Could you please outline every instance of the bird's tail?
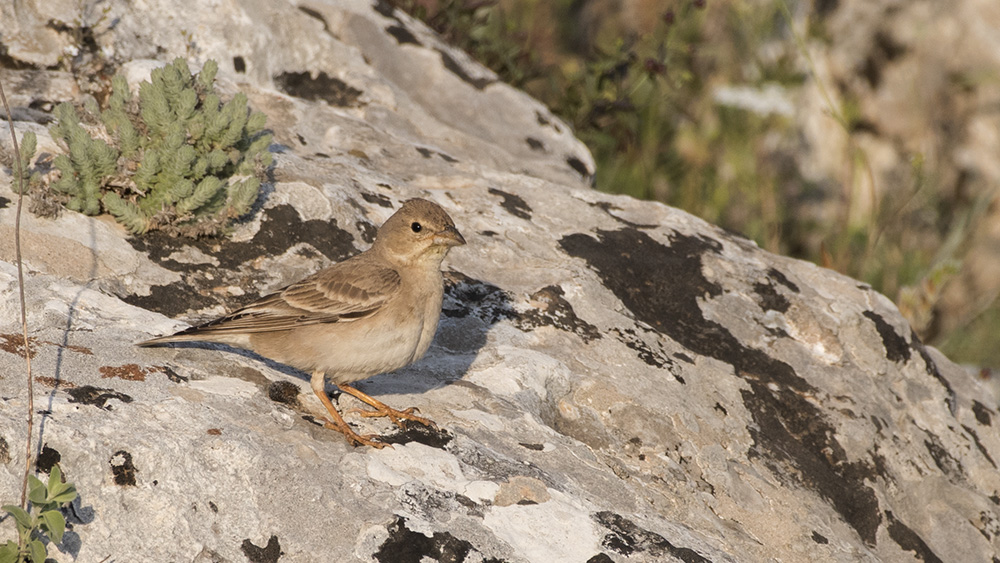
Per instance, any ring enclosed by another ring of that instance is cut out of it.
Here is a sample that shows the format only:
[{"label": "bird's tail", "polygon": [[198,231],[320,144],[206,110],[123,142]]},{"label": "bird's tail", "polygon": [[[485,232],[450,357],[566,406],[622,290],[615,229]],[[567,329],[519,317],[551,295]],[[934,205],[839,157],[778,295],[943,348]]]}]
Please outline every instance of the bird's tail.
[{"label": "bird's tail", "polygon": [[191,327],[171,335],[163,336],[137,343],[136,346],[143,347],[152,347],[174,343],[189,342],[200,342],[219,343],[246,348],[250,348],[250,340],[247,334],[236,331],[219,330],[219,322],[227,318],[224,318],[204,324]]},{"label": "bird's tail", "polygon": [[194,327],[174,334],[158,337],[134,344],[140,347],[150,347],[173,343],[199,341],[206,341],[205,335],[194,333]]}]

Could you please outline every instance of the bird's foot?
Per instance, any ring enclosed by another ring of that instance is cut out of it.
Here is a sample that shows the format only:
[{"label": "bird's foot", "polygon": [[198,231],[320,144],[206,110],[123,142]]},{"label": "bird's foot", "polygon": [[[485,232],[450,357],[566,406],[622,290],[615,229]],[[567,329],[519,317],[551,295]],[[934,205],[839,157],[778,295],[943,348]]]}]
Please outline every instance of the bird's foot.
[{"label": "bird's foot", "polygon": [[345,423],[339,424],[326,418],[322,418],[325,427],[329,429],[337,431],[343,434],[350,444],[354,446],[369,446],[377,449],[381,449],[387,446],[392,448],[391,444],[384,443],[376,440],[378,436],[374,434],[368,434],[362,435],[357,433],[353,430]]},{"label": "bird's foot", "polygon": [[407,428],[402,421],[412,421],[423,425],[435,430],[438,429],[437,425],[429,419],[413,414],[419,411],[415,407],[411,407],[402,411],[394,409],[347,384],[339,384],[338,387],[341,391],[349,394],[374,408],[374,410],[358,409],[353,409],[348,412],[356,412],[366,418],[387,417],[398,427],[405,430]]},{"label": "bird's foot", "polygon": [[375,410],[359,409],[361,408],[352,409],[347,412],[356,413],[365,418],[372,418],[385,417],[402,429],[406,428],[403,421],[412,421],[436,430],[438,429],[437,425],[429,419],[413,414],[419,410],[415,407],[411,407],[404,410],[397,410],[382,404],[380,409],[378,406]]}]

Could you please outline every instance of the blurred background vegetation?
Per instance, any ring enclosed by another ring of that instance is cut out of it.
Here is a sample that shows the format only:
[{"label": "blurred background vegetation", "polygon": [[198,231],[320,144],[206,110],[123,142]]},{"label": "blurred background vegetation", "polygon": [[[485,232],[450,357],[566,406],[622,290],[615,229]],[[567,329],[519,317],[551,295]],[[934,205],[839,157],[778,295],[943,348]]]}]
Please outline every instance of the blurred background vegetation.
[{"label": "blurred background vegetation", "polygon": [[1000,263],[998,177],[991,177],[988,163],[999,156],[988,143],[970,156],[954,149],[974,142],[969,133],[975,125],[1000,126],[981,112],[984,97],[999,103],[997,66],[977,55],[975,44],[963,47],[972,53],[958,63],[939,56],[949,38],[970,43],[971,39],[934,31],[958,18],[946,7],[912,13],[881,0],[391,0],[392,4],[417,17],[498,74],[501,79],[535,96],[570,124],[596,157],[596,189],[662,201],[753,239],[766,250],[811,261],[863,281],[895,300],[919,336],[957,361],[987,368],[1000,368],[1000,274],[992,263]]}]

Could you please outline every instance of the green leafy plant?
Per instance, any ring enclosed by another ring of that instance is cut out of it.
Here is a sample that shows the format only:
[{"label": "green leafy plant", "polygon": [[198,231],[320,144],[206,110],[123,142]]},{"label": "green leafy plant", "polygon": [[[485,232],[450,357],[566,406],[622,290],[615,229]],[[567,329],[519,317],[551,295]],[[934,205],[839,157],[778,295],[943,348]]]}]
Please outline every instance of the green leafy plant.
[{"label": "green leafy plant", "polygon": [[31,504],[28,510],[15,505],[6,505],[2,507],[15,521],[18,534],[18,541],[9,540],[6,544],[0,546],[0,563],[19,563],[23,562],[44,563],[47,556],[46,538],[53,543],[61,543],[67,525],[59,508],[78,497],[74,484],[63,481],[60,468],[56,464],[52,469],[46,484],[34,476],[29,476],[29,493],[28,498]]},{"label": "green leafy plant", "polygon": [[141,83],[137,97],[133,96],[124,77],[117,74],[112,81],[112,90],[104,110],[91,100],[80,113],[71,104],[61,104],[54,110],[58,123],[50,128],[53,137],[66,147],[68,153],[56,156],[52,163],[59,177],[46,186],[35,180],[32,194],[43,188],[70,209],[90,215],[108,212],[135,235],[158,229],[186,236],[217,234],[233,220],[246,214],[257,198],[262,180],[274,159],[268,149],[273,136],[265,131],[266,115],[248,110],[246,96],[240,93],[224,104],[213,86],[218,64],[209,59],[199,74],[192,75],[185,61],[178,58],[173,63],[152,72],[151,80]]}]

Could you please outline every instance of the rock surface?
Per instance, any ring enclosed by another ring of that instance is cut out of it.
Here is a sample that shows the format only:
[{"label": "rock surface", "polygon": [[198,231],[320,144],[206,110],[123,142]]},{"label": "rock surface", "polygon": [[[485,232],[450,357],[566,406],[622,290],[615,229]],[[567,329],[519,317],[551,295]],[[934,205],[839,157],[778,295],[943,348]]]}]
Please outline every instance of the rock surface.
[{"label": "rock surface", "polygon": [[[235,562],[416,561],[995,561],[1000,548],[1000,439],[995,431],[996,393],[917,340],[890,301],[862,284],[812,265],[765,253],[747,241],[669,207],[598,193],[587,187],[594,162],[562,122],[386,4],[350,1],[178,5],[165,0],[134,4],[114,0],[86,6],[103,19],[46,2],[3,7],[0,39],[21,70],[3,70],[2,79],[37,86],[17,103],[62,101],[80,93],[62,73],[44,70],[73,48],[124,61],[132,77],[149,71],[148,57],[220,61],[223,88],[245,91],[275,132],[277,163],[257,216],[240,226],[231,241],[128,238],[113,221],[66,212],[56,219],[22,217],[35,386],[39,468],[58,462],[81,496],[66,512],[73,529],[49,552],[60,560]],[[449,255],[447,294],[440,331],[428,356],[412,367],[365,381],[360,388],[397,407],[417,406],[444,430],[404,432],[354,416],[347,420],[394,443],[394,449],[353,448],[312,418],[323,413],[303,374],[239,351],[200,346],[140,350],[129,344],[220,313],[366,247],[378,225],[406,198],[433,198],[452,215],[470,243]],[[19,489],[26,404],[11,237],[15,196],[2,186],[0,277],[0,489],[9,503]],[[55,8],[61,21],[85,23],[94,44],[74,45],[79,36],[45,24]],[[20,121],[18,130],[39,130],[43,149],[56,150],[40,125]]]}]

